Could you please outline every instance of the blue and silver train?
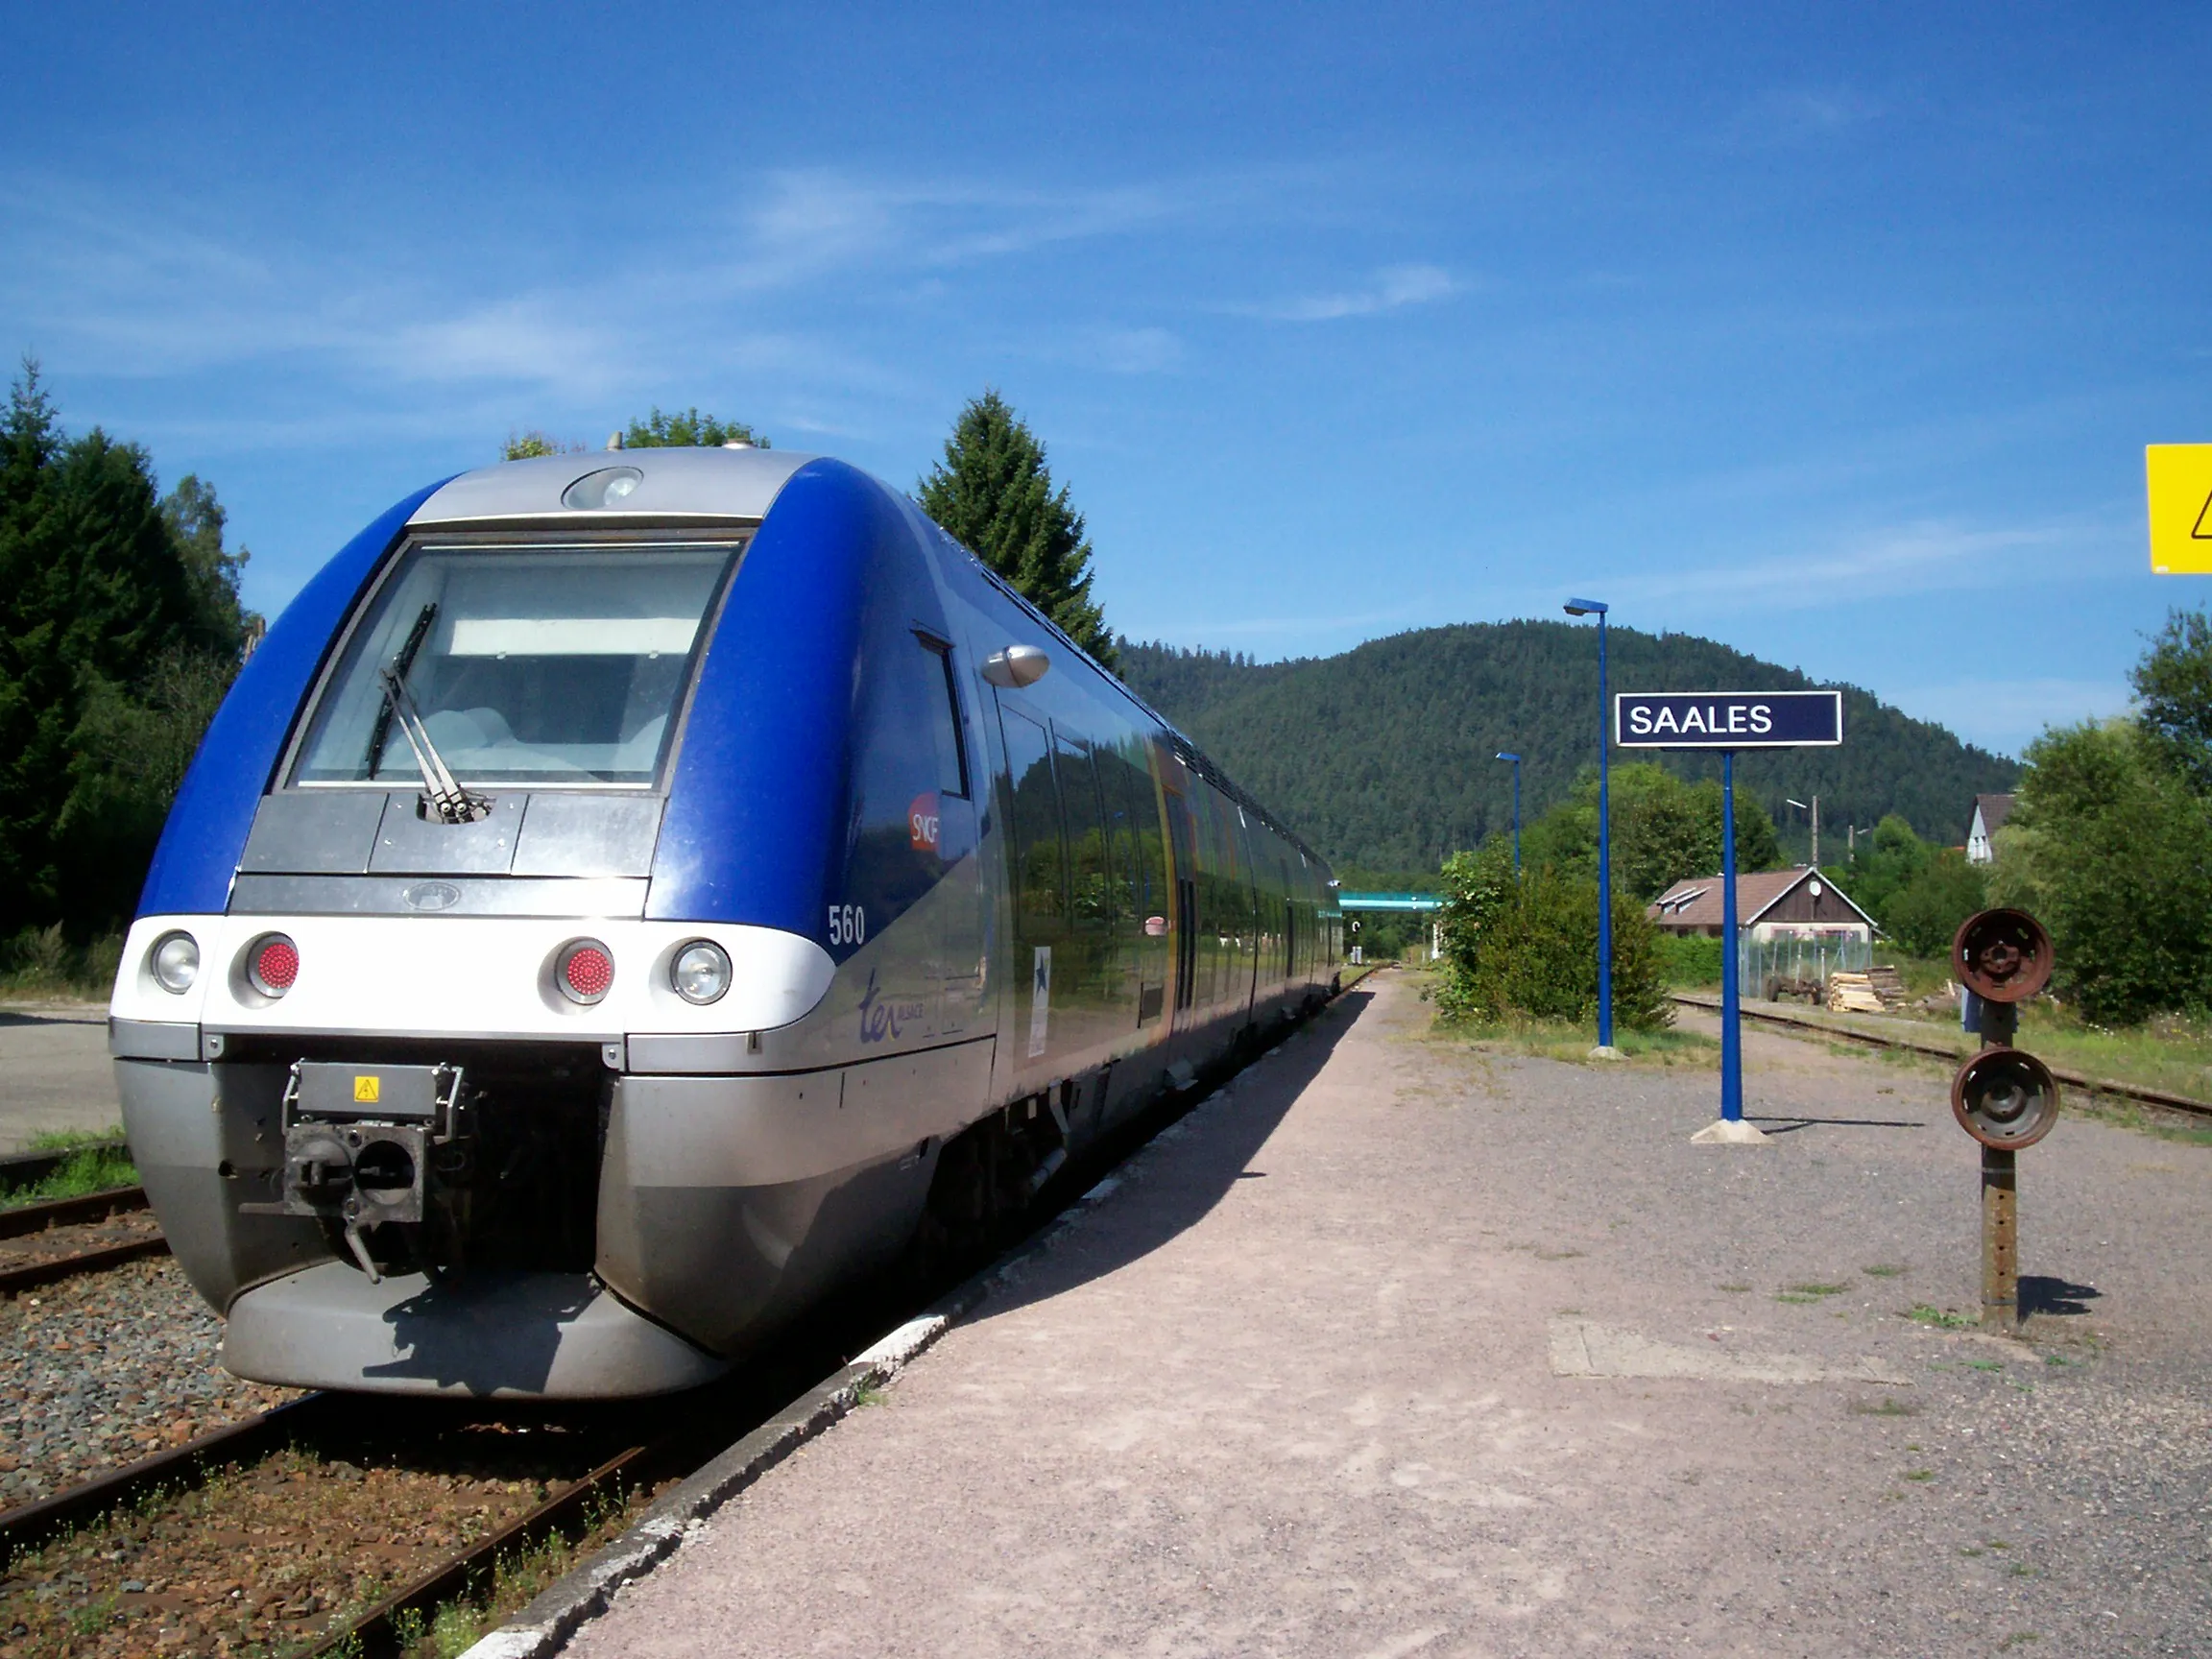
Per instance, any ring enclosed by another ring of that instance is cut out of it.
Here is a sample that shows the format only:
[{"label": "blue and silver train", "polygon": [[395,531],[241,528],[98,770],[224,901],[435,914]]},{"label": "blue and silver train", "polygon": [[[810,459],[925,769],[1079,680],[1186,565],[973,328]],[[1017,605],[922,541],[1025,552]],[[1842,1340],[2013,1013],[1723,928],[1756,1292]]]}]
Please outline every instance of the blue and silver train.
[{"label": "blue and silver train", "polygon": [[152,866],[112,998],[111,1039],[127,1130],[146,1188],[183,1272],[227,1320],[224,1363],[244,1378],[338,1389],[568,1398],[658,1394],[709,1381],[837,1285],[902,1254],[973,1246],[1099,1134],[1330,994],[1342,946],[1325,863],[901,493],[837,461],[733,446],[532,459],[462,474],[400,501],[312,578],[243,669],[185,778]]}]

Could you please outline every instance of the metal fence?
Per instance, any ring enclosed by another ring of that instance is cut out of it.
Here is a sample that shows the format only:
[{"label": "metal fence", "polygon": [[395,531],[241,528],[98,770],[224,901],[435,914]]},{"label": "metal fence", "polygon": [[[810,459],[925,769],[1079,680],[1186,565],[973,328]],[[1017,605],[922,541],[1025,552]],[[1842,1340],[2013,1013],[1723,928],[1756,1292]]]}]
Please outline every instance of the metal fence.
[{"label": "metal fence", "polygon": [[1823,983],[1833,972],[1863,972],[1872,965],[1872,941],[1858,937],[1831,938],[1781,938],[1760,941],[1744,936],[1739,944],[1740,985],[1745,998],[1765,997],[1769,978],[1785,981],[1817,981]]}]

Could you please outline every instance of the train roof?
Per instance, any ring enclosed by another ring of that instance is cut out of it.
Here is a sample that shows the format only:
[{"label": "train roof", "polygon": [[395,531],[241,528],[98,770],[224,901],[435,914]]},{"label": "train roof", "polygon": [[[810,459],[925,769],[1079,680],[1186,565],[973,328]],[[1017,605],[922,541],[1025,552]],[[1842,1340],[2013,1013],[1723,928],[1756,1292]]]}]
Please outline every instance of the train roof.
[{"label": "train roof", "polygon": [[594,507],[570,505],[565,498],[572,487],[596,474],[626,469],[636,474],[635,488],[619,498],[618,512],[627,519],[759,520],[792,474],[816,457],[809,453],[756,448],[658,447],[541,457],[506,462],[462,473],[438,488],[408,519],[409,527],[450,526],[554,519],[584,525],[596,516]]}]

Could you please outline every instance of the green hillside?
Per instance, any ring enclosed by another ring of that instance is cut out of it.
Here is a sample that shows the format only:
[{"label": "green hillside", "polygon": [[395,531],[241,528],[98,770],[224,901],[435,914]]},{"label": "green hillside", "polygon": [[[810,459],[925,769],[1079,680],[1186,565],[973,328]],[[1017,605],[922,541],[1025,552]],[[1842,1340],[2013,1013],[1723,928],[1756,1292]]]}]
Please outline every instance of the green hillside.
[{"label": "green hillside", "polygon": [[[1565,796],[1580,767],[1595,766],[1598,709],[1595,630],[1561,622],[1525,621],[1415,631],[1371,641],[1338,657],[1259,664],[1233,655],[1121,641],[1121,676],[1333,860],[1367,870],[1424,870],[1510,823],[1510,766],[1492,757],[1501,749],[1522,753],[1525,823]],[[1820,797],[1824,862],[1839,857],[1850,824],[1864,830],[1894,811],[1937,844],[1962,843],[1975,792],[2009,790],[2019,767],[1844,685],[1846,740],[1840,749],[1748,753],[1738,759],[1738,784],[1765,802],[1793,857],[1805,855],[1803,815],[1784,807],[1785,799]],[[1807,677],[1700,637],[1613,629],[1608,636],[1612,690],[1812,688]],[[1688,778],[1719,775],[1719,757],[1669,756],[1666,762]]]}]

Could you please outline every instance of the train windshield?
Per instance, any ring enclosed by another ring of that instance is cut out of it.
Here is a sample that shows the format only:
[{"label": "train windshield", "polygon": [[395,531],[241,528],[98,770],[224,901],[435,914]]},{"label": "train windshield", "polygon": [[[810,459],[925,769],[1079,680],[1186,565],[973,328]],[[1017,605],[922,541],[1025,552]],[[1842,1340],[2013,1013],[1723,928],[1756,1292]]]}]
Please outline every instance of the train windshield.
[{"label": "train windshield", "polygon": [[304,784],[376,783],[406,787],[419,774],[392,689],[401,687],[457,781],[549,786],[650,785],[657,780],[715,596],[737,548],[690,544],[524,550],[417,547],[382,586],[320,699],[294,780]]}]

